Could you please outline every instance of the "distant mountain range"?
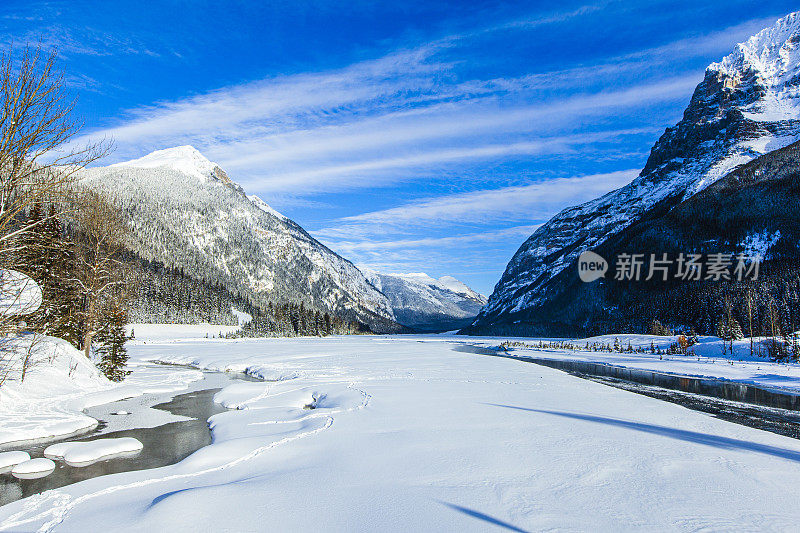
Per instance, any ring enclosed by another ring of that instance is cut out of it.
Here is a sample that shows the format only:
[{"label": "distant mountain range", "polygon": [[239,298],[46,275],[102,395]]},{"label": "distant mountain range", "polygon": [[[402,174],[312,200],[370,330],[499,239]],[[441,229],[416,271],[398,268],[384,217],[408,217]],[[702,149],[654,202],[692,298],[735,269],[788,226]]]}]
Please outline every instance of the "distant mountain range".
[{"label": "distant mountain range", "polygon": [[390,274],[379,273],[364,267],[360,268],[370,282],[387,296],[397,321],[401,324],[417,331],[446,331],[458,329],[467,325],[472,321],[486,302],[486,297],[474,291],[463,283],[451,276],[445,276],[435,279],[424,273]]},{"label": "distant mountain range", "polygon": [[[663,315],[676,323],[708,329],[731,293],[705,283],[693,286],[651,288],[615,283],[608,279],[584,285],[578,281],[576,259],[583,251],[593,250],[610,258],[628,249],[642,253],[676,252],[756,251],[781,261],[767,266],[762,285],[748,288],[771,302],[796,298],[796,271],[785,271],[798,258],[796,225],[800,216],[797,205],[797,145],[788,147],[800,139],[800,16],[794,12],[737,46],[731,54],[708,67],[703,81],[697,86],[681,121],[664,133],[652,149],[644,170],[631,184],[585,204],[566,209],[536,231],[517,251],[477,319],[463,331],[472,334],[566,335],[622,327],[641,329],[643,322]],[[686,305],[686,298],[709,299],[705,305]],[[787,328],[795,318],[786,318]]]},{"label": "distant mountain range", "polygon": [[226,302],[244,302],[257,308],[292,303],[364,324],[377,333],[401,331],[387,297],[372,285],[356,267],[317,241],[297,224],[279,213],[255,196],[248,196],[222,169],[189,145],[156,151],[139,159],[104,167],[85,169],[82,182],[86,186],[107,192],[120,207],[131,228],[128,246],[140,259],[158,264],[182,280],[190,279],[205,285],[204,293],[224,291],[231,297],[222,298]]}]

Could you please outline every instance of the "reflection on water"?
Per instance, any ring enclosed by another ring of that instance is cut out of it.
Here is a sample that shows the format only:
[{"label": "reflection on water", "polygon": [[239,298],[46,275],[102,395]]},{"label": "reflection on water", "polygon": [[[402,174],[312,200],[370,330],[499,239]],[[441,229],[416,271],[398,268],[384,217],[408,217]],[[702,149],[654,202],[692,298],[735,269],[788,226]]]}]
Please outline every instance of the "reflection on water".
[{"label": "reflection on water", "polygon": [[[83,467],[71,467],[58,460],[55,472],[44,478],[24,480],[12,477],[10,473],[0,475],[0,506],[21,498],[95,477],[108,474],[161,467],[177,463],[198,449],[211,443],[211,436],[206,420],[211,416],[226,410],[213,402],[213,395],[221,389],[215,388],[177,395],[172,400],[152,407],[178,415],[195,418],[194,420],[180,421],[153,428],[140,428],[66,440],[73,441],[89,441],[101,438],[134,437],[143,443],[143,450],[136,455],[105,460]],[[43,457],[43,450],[54,442],[47,442],[26,449],[32,458]]]}]

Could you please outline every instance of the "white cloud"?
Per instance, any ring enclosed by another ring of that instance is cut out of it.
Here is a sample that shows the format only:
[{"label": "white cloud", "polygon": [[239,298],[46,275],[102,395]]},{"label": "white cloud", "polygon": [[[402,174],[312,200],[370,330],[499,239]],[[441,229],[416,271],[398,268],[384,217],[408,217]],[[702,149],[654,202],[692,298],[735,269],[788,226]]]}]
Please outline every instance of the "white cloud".
[{"label": "white cloud", "polygon": [[[129,120],[121,125],[89,134],[90,138],[99,135],[114,137],[118,144],[139,143],[150,139],[181,138],[206,135],[237,138],[239,133],[251,133],[257,124],[263,132],[275,131],[284,120],[288,124],[300,122],[344,105],[360,102],[371,102],[394,95],[400,91],[419,91],[430,87],[430,72],[442,69],[445,65],[424,63],[432,51],[424,46],[409,52],[398,52],[373,61],[367,61],[342,69],[320,73],[308,73],[278,77],[221,89],[175,102],[164,102],[131,111]],[[239,131],[243,125],[246,131]]]},{"label": "white cloud", "polygon": [[634,168],[615,172],[553,179],[521,186],[517,186],[455,194],[422,200],[396,207],[342,218],[339,224],[313,232],[324,238],[332,239],[359,236],[365,239],[371,235],[403,230],[435,222],[440,225],[448,223],[470,223],[487,224],[511,220],[547,220],[565,207],[593,199],[629,183],[640,172]]},{"label": "white cloud", "polygon": [[[394,181],[413,178],[416,174],[413,170],[439,164],[481,160],[505,159],[510,157],[573,152],[578,146],[652,131],[644,129],[634,129],[555,137],[548,137],[532,141],[468,146],[460,148],[431,149],[376,159],[369,159],[343,164],[331,164],[280,174],[275,174],[261,180],[246,181],[245,185],[263,191],[275,191],[296,190],[300,187],[317,187],[325,185],[329,188],[345,188],[350,185],[363,186],[365,176],[370,176],[369,185],[375,187]],[[381,179],[381,171],[396,170],[389,178]]]},{"label": "white cloud", "polygon": [[361,251],[405,250],[419,248],[459,247],[490,242],[505,241],[515,237],[528,236],[541,226],[541,224],[524,225],[482,232],[443,237],[436,237],[412,239],[402,239],[390,241],[376,241],[372,240],[360,241],[343,241],[331,242],[330,245],[343,252],[353,253]]},{"label": "white cloud", "polygon": [[[307,195],[359,187],[379,186],[417,177],[416,168],[447,163],[455,165],[480,158],[491,160],[557,149],[553,143],[544,148],[539,138],[578,124],[601,123],[622,109],[678,99],[687,99],[700,77],[700,73],[642,82],[619,90],[598,90],[582,94],[559,93],[556,89],[576,85],[580,79],[602,80],[626,68],[626,62],[511,78],[453,80],[453,66],[436,55],[443,49],[451,49],[479,33],[510,27],[559,22],[603,6],[598,3],[543,19],[520,20],[476,32],[453,36],[337,70],[277,77],[223,89],[173,102],[164,102],[131,111],[124,123],[88,134],[88,138],[111,137],[117,144],[116,160],[139,156],[154,149],[191,143],[228,170],[244,186],[256,193]],[[718,46],[723,37],[716,36],[707,43],[680,41],[672,45],[675,53]],[[661,47],[650,56],[665,55],[667,48]],[[630,57],[627,61],[637,65],[642,58]],[[508,144],[504,147],[491,143],[500,139]]]},{"label": "white cloud", "polygon": [[702,35],[680,39],[660,46],[648,48],[619,57],[618,60],[642,59],[649,61],[668,61],[678,57],[685,58],[721,54],[732,52],[735,44],[744,40],[763,29],[774,24],[779,16],[752,19],[733,26],[728,27],[718,31],[706,33]]}]

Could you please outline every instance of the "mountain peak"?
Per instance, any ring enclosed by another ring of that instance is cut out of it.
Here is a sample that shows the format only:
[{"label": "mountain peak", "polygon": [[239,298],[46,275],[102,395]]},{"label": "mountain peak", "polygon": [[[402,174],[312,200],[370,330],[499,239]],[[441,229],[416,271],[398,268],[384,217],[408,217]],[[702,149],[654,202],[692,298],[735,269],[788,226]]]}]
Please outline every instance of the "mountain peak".
[{"label": "mountain peak", "polygon": [[373,278],[377,276],[392,277],[404,280],[411,283],[433,287],[466,297],[467,298],[482,302],[486,302],[486,297],[478,293],[470,288],[465,284],[452,276],[446,275],[436,279],[424,272],[394,273],[382,274],[370,269],[359,266],[368,279]]},{"label": "mountain peak", "polygon": [[464,283],[452,276],[446,275],[441,277],[437,281],[437,285],[446,288],[452,292],[463,295],[478,300],[486,301],[486,297],[479,293],[473,290]]},{"label": "mountain peak", "polygon": [[796,76],[800,67],[800,12],[794,12],[776,21],[772,26],[768,27],[741,43],[737,44],[733,52],[720,61],[710,65],[707,70],[734,77],[740,77],[754,74],[762,86],[769,87],[784,84]]},{"label": "mountain peak", "polygon": [[445,331],[463,327],[471,321],[486,302],[486,298],[474,291],[452,276],[446,276],[436,279],[422,272],[382,274],[363,265],[357,266],[370,283],[387,297],[397,321],[401,324],[422,331]]},{"label": "mountain peak", "polygon": [[704,78],[696,88],[681,120],[665,131],[652,148],[643,172],[631,183],[609,194],[578,206],[567,208],[541,227],[525,241],[508,264],[489,301],[468,331],[472,333],[507,332],[506,326],[521,332],[523,321],[531,327],[526,332],[538,335],[545,330],[553,332],[552,310],[565,285],[574,281],[572,269],[581,251],[596,248],[659,206],[691,197],[730,173],[734,169],[766,153],[782,148],[800,140],[800,13],[792,13],[738,45],[732,53],[707,68]]},{"label": "mountain peak", "polygon": [[111,165],[115,167],[153,168],[165,166],[193,176],[203,181],[211,177],[216,177],[215,169],[219,168],[217,164],[210,161],[191,145],[185,145],[155,151],[140,158]]}]

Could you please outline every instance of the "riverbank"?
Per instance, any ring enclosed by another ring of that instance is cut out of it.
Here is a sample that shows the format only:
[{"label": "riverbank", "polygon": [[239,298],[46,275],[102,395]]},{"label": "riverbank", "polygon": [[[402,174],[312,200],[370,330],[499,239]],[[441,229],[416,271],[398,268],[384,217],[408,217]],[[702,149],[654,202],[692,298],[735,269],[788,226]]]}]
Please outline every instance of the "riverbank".
[{"label": "riverbank", "polygon": [[[105,378],[83,354],[65,341],[49,337],[36,339],[30,365],[22,378],[22,365],[15,365],[0,388],[0,450],[14,449],[38,442],[46,442],[89,433],[98,428],[98,419],[90,413],[103,414],[102,405],[126,399],[140,398],[139,403],[144,405],[160,394],[176,393],[187,389],[191,383],[202,379],[202,372],[187,368],[161,369],[143,361],[132,361],[129,368],[132,372],[123,383],[114,383]],[[135,425],[157,425],[176,420],[164,412],[142,411],[143,418],[136,416]],[[24,346],[33,336],[22,336],[19,342]],[[20,358],[24,356],[26,348],[22,347],[16,355]]]},{"label": "riverbank", "polygon": [[[202,371],[202,378],[188,384],[186,391],[176,395],[174,391],[149,392],[135,398],[104,404],[87,409],[86,414],[98,420],[98,426],[83,436],[15,447],[29,454],[31,458],[44,457],[45,448],[57,442],[87,442],[99,439],[134,438],[143,444],[143,449],[136,454],[101,460],[87,466],[74,467],[59,461],[52,474],[38,479],[17,479],[9,473],[0,474],[0,506],[22,498],[89,479],[110,474],[162,467],[177,463],[212,442],[207,420],[212,416],[227,410],[214,400],[214,395],[228,385],[253,380],[244,375]],[[162,365],[140,364],[138,372],[156,375],[163,373],[172,376],[187,369]],[[169,380],[167,375],[160,382]]]},{"label": "riverbank", "polygon": [[[800,364],[775,362],[750,354],[750,339],[734,341],[732,354],[729,349],[730,344],[716,337],[700,337],[698,343],[689,348],[691,353],[687,355],[665,353],[668,348],[678,340],[676,336],[669,337],[634,334],[619,334],[566,341],[573,345],[572,349],[560,348],[549,339],[517,339],[474,337],[460,337],[457,342],[467,345],[473,345],[493,350],[502,350],[504,355],[518,358],[570,362],[605,365],[638,371],[651,372],[702,379],[707,378],[755,386],[764,390],[800,394]],[[620,348],[613,352],[583,349],[588,344],[589,348],[594,345],[611,346],[617,344]],[[766,340],[759,338],[753,340],[756,346]],[[629,345],[632,350],[642,350],[638,353],[628,352]],[[662,353],[651,353],[653,347]],[[512,341],[501,347],[505,341]]]}]

